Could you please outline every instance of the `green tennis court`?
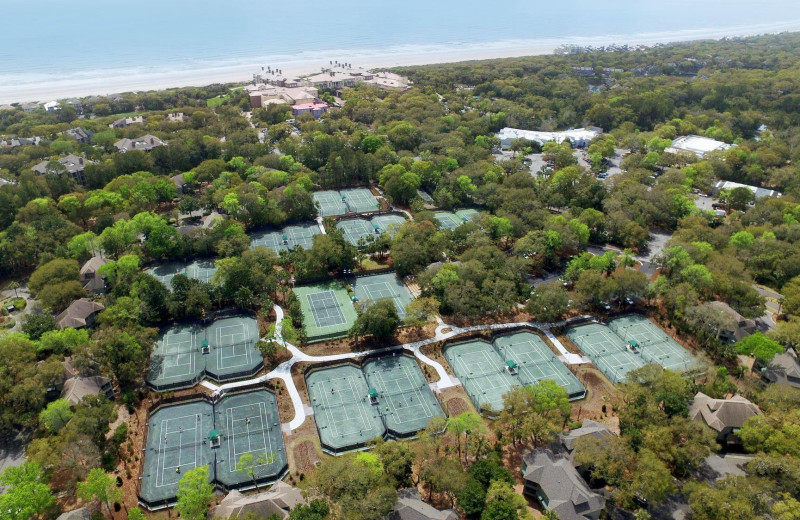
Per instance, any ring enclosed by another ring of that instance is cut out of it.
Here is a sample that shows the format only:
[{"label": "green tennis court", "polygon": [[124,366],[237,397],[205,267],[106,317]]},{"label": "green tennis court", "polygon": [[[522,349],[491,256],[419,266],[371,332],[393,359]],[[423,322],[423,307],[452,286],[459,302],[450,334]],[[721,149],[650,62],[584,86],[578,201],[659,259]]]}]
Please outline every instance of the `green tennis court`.
[{"label": "green tennis court", "polygon": [[400,215],[388,214],[386,215],[378,215],[372,218],[371,221],[373,228],[377,227],[380,231],[380,233],[388,233],[390,237],[394,237],[401,225],[405,223],[406,219]]},{"label": "green tennis court", "polygon": [[403,319],[406,315],[405,308],[413,299],[409,291],[403,283],[392,273],[386,273],[377,275],[358,277],[348,280],[351,286],[357,300],[362,302],[371,301],[377,301],[381,299],[388,298],[394,302],[399,316]]},{"label": "green tennis court", "polygon": [[379,202],[369,189],[363,188],[341,189],[339,193],[346,204],[350,212],[359,213],[377,212],[380,208]]},{"label": "green tennis court", "polygon": [[257,247],[265,247],[277,252],[289,250],[288,242],[284,243],[283,235],[282,231],[267,231],[255,232],[250,234],[250,249],[254,249]]},{"label": "green tennis court", "polygon": [[512,362],[516,367],[517,377],[521,385],[534,385],[543,380],[552,380],[565,389],[570,399],[579,399],[585,397],[586,389],[569,369],[560,361],[549,347],[538,335],[531,332],[524,331],[501,336],[494,339],[493,344],[505,361],[507,366]]},{"label": "green tennis court", "polygon": [[284,227],[280,230],[255,232],[251,236],[250,249],[254,249],[262,246],[271,249],[277,253],[281,251],[289,251],[299,247],[306,249],[310,248],[313,244],[313,237],[321,232],[317,223],[308,223]]},{"label": "green tennis court", "polygon": [[697,366],[697,360],[682,346],[675,341],[659,327],[646,317],[636,314],[630,314],[611,320],[608,324],[609,328],[626,342],[631,341],[638,343],[641,355],[647,362],[660,364],[667,369],[679,371],[684,371]]},{"label": "green tennis court", "polygon": [[455,215],[460,219],[462,223],[471,222],[478,213],[478,211],[474,209],[464,209],[455,211]]},{"label": "green tennis court", "polygon": [[214,260],[197,260],[187,264],[181,263],[166,263],[144,270],[158,279],[170,290],[172,289],[171,282],[175,275],[183,274],[189,278],[196,279],[208,283],[213,277],[216,271]]},{"label": "green tennis court", "polygon": [[241,456],[248,453],[252,455],[254,463],[254,475],[259,484],[276,479],[287,468],[287,461],[275,395],[265,390],[261,390],[227,396],[214,406],[215,426],[220,436],[221,448],[217,453],[216,480],[227,487],[253,486],[252,479],[249,475],[236,471],[236,465]]},{"label": "green tennis court", "polygon": [[339,192],[331,190],[324,191],[319,191],[312,194],[315,206],[318,208],[319,216],[324,217],[342,215],[347,213],[348,209]]},{"label": "green tennis court", "polygon": [[613,383],[625,382],[628,372],[644,366],[646,362],[642,357],[629,350],[627,344],[609,328],[596,322],[569,328],[566,334],[594,363]]},{"label": "green tennis court", "polygon": [[351,365],[341,365],[314,370],[306,375],[306,384],[309,397],[314,411],[314,415],[323,449],[329,452],[338,453],[360,448],[367,442],[375,438],[384,436],[386,430],[375,406],[370,403],[369,388],[362,372],[359,368]]},{"label": "green tennis court", "polygon": [[249,316],[237,316],[216,320],[205,329],[205,339],[210,349],[210,353],[206,355],[206,373],[214,379],[219,380],[230,379],[244,375],[251,375],[258,371],[263,365],[263,357],[256,348],[259,337],[257,320]]},{"label": "green tennis court", "polygon": [[380,230],[376,229],[367,219],[349,219],[339,221],[336,225],[337,229],[342,231],[345,239],[352,245],[358,247],[365,247],[371,241],[371,237],[376,237],[380,235]]},{"label": "green tennis court", "polygon": [[303,324],[309,342],[320,341],[345,336],[357,318],[356,311],[343,284],[339,280],[315,285],[295,287],[293,290],[299,300],[303,314]]},{"label": "green tennis court", "polygon": [[175,504],[180,479],[186,472],[199,466],[209,466],[209,482],[216,483],[224,489],[248,489],[253,487],[252,477],[235,471],[236,462],[243,453],[252,453],[256,461],[261,457],[263,462],[255,466],[256,479],[260,485],[275,481],[286,472],[287,462],[275,396],[266,389],[227,395],[214,404],[205,400],[186,402],[160,408],[149,417],[143,464],[142,481],[139,498],[151,510]]},{"label": "green tennis court", "polygon": [[434,217],[438,220],[442,228],[447,229],[451,231],[455,229],[463,223],[454,213],[442,211],[434,212]]},{"label": "green tennis court", "polygon": [[403,354],[369,360],[362,369],[369,387],[376,391],[375,397],[371,400],[382,416],[389,434],[396,437],[404,437],[412,435],[425,428],[433,417],[444,417],[444,413],[416,361]]},{"label": "green tennis court", "polygon": [[151,509],[175,503],[179,480],[186,472],[199,466],[209,466],[209,482],[213,481],[213,469],[214,454],[208,439],[209,433],[215,429],[212,405],[204,400],[163,407],[150,416],[144,458],[140,496]]},{"label": "green tennis court", "polygon": [[488,407],[491,411],[499,411],[503,409],[503,395],[518,384],[513,377],[506,369],[506,363],[490,343],[478,340],[450,345],[444,351],[445,357],[478,410],[484,410]]},{"label": "green tennis court", "polygon": [[420,199],[426,204],[433,204],[434,202],[433,198],[426,192],[421,190],[417,190],[417,194]]},{"label": "green tennis court", "polygon": [[263,358],[255,346],[259,338],[257,322],[255,318],[245,315],[241,315],[217,320],[205,327],[197,323],[191,324],[177,324],[163,331],[157,341],[151,359],[149,371],[146,380],[151,387],[160,391],[194,386],[204,375],[221,382],[255,374],[263,367]]}]

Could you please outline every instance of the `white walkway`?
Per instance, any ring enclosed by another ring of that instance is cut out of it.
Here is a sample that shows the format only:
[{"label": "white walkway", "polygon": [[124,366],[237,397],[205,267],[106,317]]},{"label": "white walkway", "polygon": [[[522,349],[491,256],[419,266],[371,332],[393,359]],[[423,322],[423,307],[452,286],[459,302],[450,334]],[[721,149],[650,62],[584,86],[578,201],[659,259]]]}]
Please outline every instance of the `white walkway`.
[{"label": "white walkway", "polygon": [[[550,331],[551,327],[563,326],[573,322],[593,317],[581,316],[556,323],[521,322],[480,325],[463,328],[446,324],[437,316],[438,325],[434,337],[420,341],[365,351],[336,354],[324,356],[313,356],[305,353],[292,344],[283,341],[281,330],[281,321],[284,317],[284,310],[275,304],[276,320],[276,335],[293,356],[270,372],[257,378],[218,385],[205,379],[199,384],[213,391],[213,395],[220,396],[233,389],[263,382],[272,379],[281,379],[293,403],[294,417],[285,428],[289,431],[297,429],[304,423],[310,407],[304,403],[292,379],[291,370],[294,364],[299,362],[318,363],[359,358],[369,355],[384,353],[400,350],[409,350],[416,358],[435,369],[439,377],[439,381],[430,385],[437,393],[443,389],[461,385],[458,379],[448,374],[441,364],[423,354],[420,349],[426,345],[445,340],[463,333],[484,330],[500,330],[527,326],[542,331],[561,354],[558,358],[566,364],[574,364],[591,363],[588,358],[568,352],[561,342]],[[446,328],[450,328],[449,332],[442,332]]]}]

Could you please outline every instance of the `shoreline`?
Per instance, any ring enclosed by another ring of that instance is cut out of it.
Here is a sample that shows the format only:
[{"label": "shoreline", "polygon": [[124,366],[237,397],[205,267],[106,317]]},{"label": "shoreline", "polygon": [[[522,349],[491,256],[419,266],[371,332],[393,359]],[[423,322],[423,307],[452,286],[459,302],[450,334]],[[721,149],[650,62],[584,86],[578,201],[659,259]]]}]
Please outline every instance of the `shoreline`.
[{"label": "shoreline", "polygon": [[800,31],[800,21],[792,20],[777,28],[773,23],[769,27],[758,26],[697,29],[659,33],[529,40],[512,40],[474,44],[463,44],[395,47],[381,50],[336,50],[290,56],[242,59],[239,63],[169,71],[163,70],[142,71],[99,69],[94,75],[85,73],[57,80],[43,77],[40,81],[0,85],[0,104],[20,103],[33,101],[44,102],[74,97],[101,96],[115,93],[152,91],[190,87],[200,87],[221,83],[248,83],[253,74],[261,69],[262,63],[283,69],[288,77],[315,71],[330,59],[349,62],[369,69],[427,65],[551,54],[554,50],[563,45],[591,46],[595,47],[615,45],[644,46],[771,34]]}]

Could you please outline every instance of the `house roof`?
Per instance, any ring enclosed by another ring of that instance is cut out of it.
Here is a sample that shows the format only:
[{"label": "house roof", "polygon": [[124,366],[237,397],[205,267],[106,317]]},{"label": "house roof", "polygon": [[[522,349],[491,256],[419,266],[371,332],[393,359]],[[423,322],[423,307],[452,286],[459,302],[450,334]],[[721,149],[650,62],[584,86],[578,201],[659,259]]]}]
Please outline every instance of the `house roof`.
[{"label": "house roof", "polygon": [[61,394],[61,398],[68,400],[71,404],[77,404],[81,402],[86,395],[97,395],[101,393],[107,393],[106,389],[110,389],[110,379],[100,376],[83,377],[77,376],[67,379],[64,383]]},{"label": "house roof", "polygon": [[398,499],[394,506],[392,511],[387,515],[387,520],[459,520],[459,516],[453,509],[439,510],[424,502],[416,488],[407,488],[398,491]]},{"label": "house roof", "polygon": [[760,408],[739,394],[729,399],[715,399],[701,392],[697,392],[689,408],[689,416],[694,419],[702,421],[710,427],[719,432],[723,431],[727,428],[741,428],[745,421],[750,417],[761,414]]},{"label": "house roof", "polygon": [[555,511],[561,520],[585,520],[604,508],[605,499],[591,490],[569,461],[563,458],[554,461],[551,451],[543,450],[538,450],[527,454],[524,458],[526,469],[523,476],[525,480],[536,484],[547,498],[547,509]]},{"label": "house roof", "polygon": [[589,141],[602,133],[601,129],[595,127],[571,129],[569,130],[552,132],[524,130],[507,127],[502,129],[498,132],[497,137],[502,141],[517,139],[524,139],[537,142],[542,145],[547,142],[554,141],[560,144],[565,141],[577,142]]},{"label": "house roof", "polygon": [[98,256],[93,256],[82,265],[80,272],[81,278],[88,274],[93,274],[97,272],[97,270],[108,262],[107,260]]},{"label": "house roof", "polygon": [[75,510],[65,512],[58,516],[56,520],[91,520],[92,514],[88,507],[83,507]]},{"label": "house roof", "polygon": [[[56,160],[58,163],[62,164],[68,173],[72,174],[76,172],[82,171],[85,169],[85,165],[92,162],[74,154],[70,154]],[[44,174],[48,172],[47,167],[51,160],[45,160],[32,167],[33,171],[39,174]]]},{"label": "house roof", "polygon": [[133,139],[123,138],[113,144],[121,152],[125,152],[133,150],[139,150],[148,151],[154,148],[165,145],[165,143],[159,138],[149,134]]},{"label": "house roof", "polygon": [[745,188],[751,191],[755,198],[768,197],[781,197],[782,193],[775,190],[743,184],[731,181],[718,181],[715,185],[715,190],[720,190],[724,189],[731,190],[737,188]]},{"label": "house roof", "polygon": [[730,318],[730,322],[726,325],[729,332],[734,333],[735,339],[739,340],[743,337],[748,335],[748,332],[754,330],[756,327],[755,321],[745,318],[726,303],[721,301],[713,301],[703,304],[704,305],[716,309],[725,313]]},{"label": "house roof", "polygon": [[92,132],[87,130],[80,127],[69,129],[64,132],[71,137],[77,140],[88,140],[93,134]]},{"label": "house roof", "polygon": [[73,328],[81,328],[87,325],[86,320],[93,314],[105,309],[104,305],[90,300],[86,298],[82,298],[72,302],[68,308],[61,313],[55,318],[56,322],[60,328],[72,327]]},{"label": "house roof", "polygon": [[305,499],[299,489],[295,488],[284,482],[279,481],[268,491],[252,495],[244,495],[237,491],[232,491],[221,501],[219,505],[211,509],[208,516],[210,519],[215,518],[227,519],[234,515],[241,518],[247,513],[253,513],[259,518],[266,518],[273,514],[277,515],[281,518],[287,518],[290,510],[300,504],[305,503]]},{"label": "house roof", "polygon": [[683,151],[690,152],[701,158],[713,151],[723,151],[731,148],[732,145],[706,137],[694,135],[677,137],[672,143],[670,147],[666,148],[664,152],[673,153],[677,153]]},{"label": "house roof", "polygon": [[561,439],[562,443],[567,450],[571,452],[573,449],[574,444],[578,439],[589,436],[599,438],[614,436],[613,432],[604,424],[588,419],[584,419],[581,427],[561,435]]},{"label": "house roof", "polygon": [[786,384],[800,389],[800,362],[797,355],[793,350],[790,349],[783,353],[776,355],[770,362],[764,371],[764,377],[773,383]]}]

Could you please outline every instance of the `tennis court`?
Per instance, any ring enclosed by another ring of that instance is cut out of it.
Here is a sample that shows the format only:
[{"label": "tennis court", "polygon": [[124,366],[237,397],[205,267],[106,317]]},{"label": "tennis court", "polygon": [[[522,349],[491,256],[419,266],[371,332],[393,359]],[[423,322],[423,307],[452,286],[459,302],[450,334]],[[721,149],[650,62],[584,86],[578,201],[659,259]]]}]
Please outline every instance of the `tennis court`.
[{"label": "tennis court", "polygon": [[243,315],[216,320],[205,329],[205,339],[210,350],[209,354],[205,355],[206,361],[205,371],[211,377],[217,380],[231,379],[243,375],[251,375],[258,371],[263,365],[263,358],[256,347],[259,337],[258,324],[255,318]]},{"label": "tennis court", "polygon": [[172,290],[171,282],[174,277],[179,274],[183,274],[189,278],[196,279],[208,283],[213,277],[216,271],[214,260],[197,260],[187,264],[181,263],[166,263],[144,270],[158,279],[170,290]]},{"label": "tennis court", "polygon": [[255,346],[259,338],[256,318],[246,315],[241,315],[217,320],[205,327],[197,323],[189,324],[177,324],[165,330],[158,339],[152,355],[147,379],[147,383],[153,388],[160,391],[193,386],[205,375],[218,381],[224,381],[255,374],[263,367],[263,358]]},{"label": "tennis court", "polygon": [[630,351],[626,343],[609,328],[596,322],[569,328],[566,334],[594,363],[614,384],[625,381],[628,372],[643,366],[647,363],[641,356]]},{"label": "tennis court", "polygon": [[369,389],[378,392],[373,403],[383,417],[389,434],[396,437],[404,437],[412,435],[425,428],[433,417],[445,415],[415,359],[400,354],[371,360],[364,365],[363,370]]},{"label": "tennis court", "polygon": [[417,190],[417,194],[420,199],[426,204],[433,204],[434,202],[433,197],[432,199],[431,195],[426,192],[421,190]]},{"label": "tennis court", "polygon": [[326,217],[347,214],[348,208],[339,192],[331,190],[327,190],[325,191],[319,191],[312,194],[315,206],[318,208],[318,212],[321,217]]},{"label": "tennis court", "polygon": [[376,237],[380,235],[380,230],[376,229],[367,219],[350,219],[339,221],[336,225],[337,229],[343,232],[344,237],[351,245],[362,248],[367,246],[371,237]]},{"label": "tennis court", "polygon": [[177,387],[192,384],[204,370],[204,360],[202,359],[201,346],[204,336],[204,327],[196,324],[177,324],[164,331],[157,340],[151,359],[147,380],[160,387]]},{"label": "tennis court", "polygon": [[250,475],[236,471],[236,464],[242,455],[251,453],[254,461],[253,474],[260,485],[274,480],[284,472],[287,466],[287,461],[275,395],[265,390],[258,390],[239,394],[228,395],[215,405],[215,425],[220,437],[220,449],[217,454],[216,479],[226,487],[254,486]]},{"label": "tennis court", "polygon": [[434,212],[434,217],[438,220],[442,228],[447,229],[452,231],[462,224],[462,222],[454,213],[442,211]]},{"label": "tennis court", "polygon": [[463,209],[455,211],[455,215],[460,219],[462,223],[471,222],[478,211],[474,209]]},{"label": "tennis court", "polygon": [[381,299],[388,298],[394,302],[400,319],[406,316],[405,308],[413,299],[409,291],[393,272],[376,275],[359,277],[349,280],[351,286],[357,300],[362,302],[371,301],[377,301]]},{"label": "tennis court", "polygon": [[340,365],[312,371],[306,375],[306,384],[309,397],[314,411],[314,415],[323,449],[330,452],[337,453],[359,448],[372,439],[384,436],[386,430],[375,406],[370,401],[367,383],[361,370],[357,367],[350,365]]},{"label": "tennis court", "polygon": [[385,215],[378,215],[372,218],[371,221],[373,227],[379,229],[379,234],[388,233],[390,237],[394,237],[401,225],[405,223],[406,219],[400,215],[389,214]]},{"label": "tennis court", "polygon": [[308,223],[284,227],[280,230],[270,231],[264,231],[251,234],[250,250],[262,246],[271,249],[277,253],[281,251],[289,251],[298,247],[302,247],[308,250],[313,244],[313,237],[321,232],[317,223]]},{"label": "tennis court", "polygon": [[625,342],[633,341],[637,343],[643,359],[650,363],[657,363],[670,370],[683,371],[698,365],[696,359],[684,348],[676,342],[659,327],[647,318],[637,314],[630,314],[611,320],[607,326],[613,331]]},{"label": "tennis court", "polygon": [[209,465],[209,481],[213,480],[213,467],[214,455],[208,441],[209,433],[214,429],[213,406],[204,400],[163,407],[150,416],[148,428],[147,443],[145,448],[140,497],[152,508],[174,503],[177,493],[179,480],[186,472],[199,466]]},{"label": "tennis court", "polygon": [[505,362],[490,343],[478,340],[450,345],[444,351],[445,357],[478,410],[484,410],[488,407],[495,412],[503,409],[503,396],[513,387],[519,384],[505,368]]},{"label": "tennis court", "polygon": [[341,282],[333,281],[309,286],[294,287],[293,291],[299,299],[303,316],[303,324],[309,342],[318,341],[345,336],[357,318],[356,311],[346,289]]},{"label": "tennis court", "polygon": [[517,368],[519,384],[526,385],[534,385],[543,380],[552,380],[565,389],[570,399],[579,399],[585,397],[586,389],[569,369],[562,363],[548,346],[538,335],[531,332],[518,332],[494,338],[493,344],[506,363],[512,362]]},{"label": "tennis court", "polygon": [[379,202],[369,189],[363,188],[353,188],[351,189],[344,189],[339,191],[340,196],[345,202],[350,212],[359,213],[377,212],[380,208]]}]

